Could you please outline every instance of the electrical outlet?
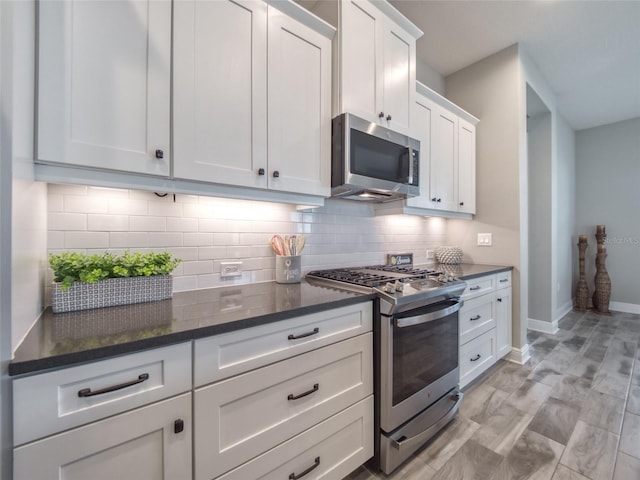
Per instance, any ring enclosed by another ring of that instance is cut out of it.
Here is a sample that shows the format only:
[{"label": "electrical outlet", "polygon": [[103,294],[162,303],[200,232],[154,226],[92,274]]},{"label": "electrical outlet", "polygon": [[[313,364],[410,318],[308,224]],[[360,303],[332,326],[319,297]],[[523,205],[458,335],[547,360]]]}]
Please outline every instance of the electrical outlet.
[{"label": "electrical outlet", "polygon": [[243,262],[239,261],[232,262],[221,262],[221,278],[231,277],[242,276],[242,266]]},{"label": "electrical outlet", "polygon": [[426,253],[426,259],[429,260],[434,260],[435,258],[435,254],[434,250],[427,250]]},{"label": "electrical outlet", "polygon": [[492,234],[490,233],[478,233],[477,236],[477,245],[480,246],[492,246]]}]

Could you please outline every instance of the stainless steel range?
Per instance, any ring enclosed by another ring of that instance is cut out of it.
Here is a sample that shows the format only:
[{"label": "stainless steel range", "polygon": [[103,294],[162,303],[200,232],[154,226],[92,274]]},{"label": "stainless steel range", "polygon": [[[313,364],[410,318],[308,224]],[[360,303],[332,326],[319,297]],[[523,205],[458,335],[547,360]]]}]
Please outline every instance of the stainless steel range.
[{"label": "stainless steel range", "polygon": [[435,270],[379,265],[375,266],[313,271],[306,275],[308,282],[360,292],[375,292],[379,300],[379,315],[374,321],[374,332],[376,356],[376,423],[379,427],[379,435],[376,439],[374,465],[389,474],[450,421],[457,413],[463,395],[458,389],[459,375],[458,350],[458,311],[462,304],[460,296],[466,286],[465,282]]}]

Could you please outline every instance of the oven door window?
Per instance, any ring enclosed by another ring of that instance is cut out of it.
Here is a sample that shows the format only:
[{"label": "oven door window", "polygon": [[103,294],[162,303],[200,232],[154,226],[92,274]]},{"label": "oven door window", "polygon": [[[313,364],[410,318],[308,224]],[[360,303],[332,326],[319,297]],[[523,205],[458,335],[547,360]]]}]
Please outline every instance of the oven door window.
[{"label": "oven door window", "polygon": [[410,168],[409,149],[405,146],[394,143],[360,131],[352,128],[350,141],[351,149],[351,173],[393,182],[405,183],[409,181]]},{"label": "oven door window", "polygon": [[458,312],[430,321],[420,323],[420,315],[429,315],[429,310],[433,311],[433,306],[428,310],[421,312],[412,312],[410,320],[411,325],[404,327],[398,327],[398,320],[402,318],[407,319],[407,316],[397,317],[393,327],[393,395],[392,402],[394,406],[418,392],[454,369],[458,367]]}]

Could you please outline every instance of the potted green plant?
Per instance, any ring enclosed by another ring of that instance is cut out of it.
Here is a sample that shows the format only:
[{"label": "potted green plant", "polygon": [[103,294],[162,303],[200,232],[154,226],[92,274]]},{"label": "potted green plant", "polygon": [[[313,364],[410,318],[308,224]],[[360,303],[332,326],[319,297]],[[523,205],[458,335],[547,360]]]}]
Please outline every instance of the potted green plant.
[{"label": "potted green plant", "polygon": [[174,258],[169,252],[155,253],[131,253],[127,251],[122,256],[109,253],[89,255],[73,252],[49,255],[49,263],[54,273],[54,280],[52,292],[52,309],[56,313],[144,302],[172,298],[172,278],[170,274],[182,260]]}]

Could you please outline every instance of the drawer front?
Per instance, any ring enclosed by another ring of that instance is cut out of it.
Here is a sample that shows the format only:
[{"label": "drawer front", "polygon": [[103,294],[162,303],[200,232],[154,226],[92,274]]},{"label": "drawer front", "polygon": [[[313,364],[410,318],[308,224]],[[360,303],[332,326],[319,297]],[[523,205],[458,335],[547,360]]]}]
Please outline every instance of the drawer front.
[{"label": "drawer front", "polygon": [[488,275],[482,277],[474,278],[470,280],[464,280],[467,282],[467,286],[462,295],[461,296],[463,300],[470,299],[490,292],[495,290],[495,275]]},{"label": "drawer front", "polygon": [[[181,480],[191,478],[191,394],[189,393],[55,435],[14,449],[14,480],[65,480],[148,479]],[[176,432],[173,422],[182,420],[183,430]]]},{"label": "drawer front", "polygon": [[336,479],[343,478],[373,456],[373,395],[367,398],[262,455],[246,463],[219,478],[219,480],[244,480],[248,479],[265,480],[278,480],[293,478],[312,467],[305,479]]},{"label": "drawer front", "polygon": [[473,298],[464,302],[464,304],[459,313],[459,325],[460,345],[464,344],[476,337],[496,326],[495,311],[495,293],[493,292],[488,294]]},{"label": "drawer front", "polygon": [[495,363],[496,359],[496,330],[492,329],[464,345],[460,347],[460,386],[463,387]]},{"label": "drawer front", "polygon": [[251,370],[339,341],[370,331],[372,327],[372,301],[339,308],[260,326],[195,341],[194,383],[196,387],[210,383]]},{"label": "drawer front", "polygon": [[[191,342],[160,348],[15,380],[13,384],[14,416],[14,445],[20,445],[39,438],[116,414],[187,391],[191,390]],[[108,392],[100,393],[113,387],[121,387]]]},{"label": "drawer front", "polygon": [[210,479],[226,472],[257,456],[364,398],[372,393],[372,334],[368,333],[275,364],[198,389],[195,394],[194,408],[195,440],[195,463],[196,479]]},{"label": "drawer front", "polygon": [[512,272],[510,271],[506,271],[508,272],[503,272],[496,274],[496,288],[501,289],[499,288],[504,288],[511,287],[512,283]]}]

